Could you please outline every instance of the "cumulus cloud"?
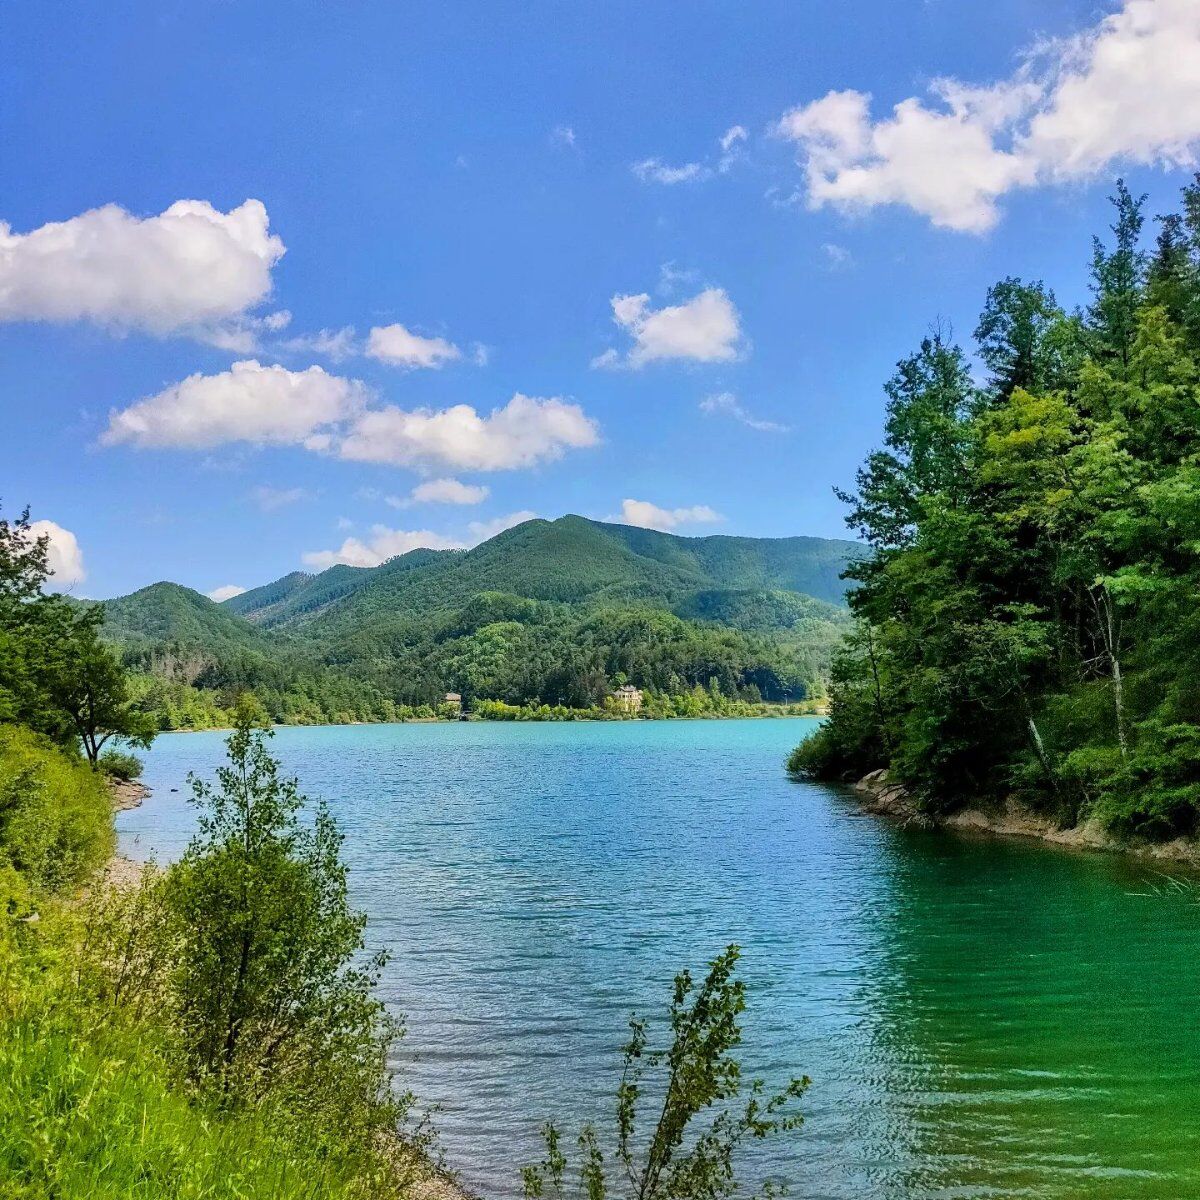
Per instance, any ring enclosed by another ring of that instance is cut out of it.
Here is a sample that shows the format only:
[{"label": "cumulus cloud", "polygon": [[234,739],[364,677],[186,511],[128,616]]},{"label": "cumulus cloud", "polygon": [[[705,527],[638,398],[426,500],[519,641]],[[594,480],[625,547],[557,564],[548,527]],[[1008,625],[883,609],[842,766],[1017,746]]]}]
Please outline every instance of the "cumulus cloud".
[{"label": "cumulus cloud", "polygon": [[485,500],[489,494],[489,488],[481,485],[469,485],[452,478],[441,478],[423,482],[414,487],[408,497],[387,496],[386,503],[396,508],[407,508],[420,503],[429,503],[459,505],[475,505]]},{"label": "cumulus cloud", "polygon": [[706,397],[700,402],[700,410],[706,413],[726,415],[757,431],[785,433],[789,431],[789,426],[756,417],[741,404],[733,393],[724,392]]},{"label": "cumulus cloud", "polygon": [[575,130],[569,125],[560,124],[554,127],[550,136],[552,142],[574,149],[577,143],[577,138]]},{"label": "cumulus cloud", "polygon": [[412,332],[403,325],[397,323],[386,326],[375,327],[370,330],[365,352],[370,357],[391,365],[409,368],[438,369],[446,363],[461,358],[462,354],[458,347],[440,337],[426,338]]},{"label": "cumulus cloud", "polygon": [[65,589],[84,581],[87,575],[82,552],[75,534],[50,520],[38,520],[30,523],[29,532],[34,539],[46,538],[48,542],[47,551],[47,563],[53,587]]},{"label": "cumulus cloud", "polygon": [[[230,370],[212,375],[197,374],[110,415],[101,445],[129,444],[137,448],[208,448],[230,443],[296,445],[349,460],[412,467],[424,472],[442,469],[489,471],[525,468],[560,459],[568,450],[593,446],[599,442],[599,425],[577,405],[556,397],[542,398],[515,394],[507,404],[483,415],[466,403],[439,410],[405,410],[395,406],[367,407],[370,394],[361,382],[329,374],[316,365],[299,372],[251,360],[234,363]],[[255,497],[268,506],[292,499],[260,491]],[[443,491],[456,481],[442,480]]]},{"label": "cumulus cloud", "polygon": [[392,558],[419,548],[439,549],[464,549],[464,543],[428,530],[409,531],[393,529],[381,524],[371,526],[370,537],[366,541],[353,537],[346,538],[339,549],[305,552],[302,557],[305,564],[321,570],[340,564],[358,567],[374,567]]},{"label": "cumulus cloud", "polygon": [[248,590],[240,585],[228,584],[214,588],[205,594],[215,602],[220,603],[244,593]]},{"label": "cumulus cloud", "polygon": [[229,370],[212,376],[198,373],[128,407],[110,412],[108,428],[100,438],[103,445],[129,444],[139,448],[207,448],[238,441],[260,444],[304,443],[319,449],[330,436],[322,430],[355,414],[365,402],[366,390],[359,382],[328,374],[317,365],[296,373],[277,365],[265,366],[254,360],[235,362]]},{"label": "cumulus cloud", "polygon": [[1120,9],[1075,37],[1035,45],[1011,77],[980,86],[945,77],[932,82],[929,100],[911,97],[897,103],[889,117],[872,118],[869,94],[840,90],[783,114],[776,129],[800,148],[809,206],[862,210],[890,203],[907,206],[942,227],[975,233],[989,230],[999,218],[998,199],[1017,188],[1084,178],[1123,162],[1194,167],[1200,142],[1200,5],[1193,0],[1125,0]]},{"label": "cumulus cloud", "polygon": [[51,222],[22,235],[0,221],[0,321],[92,322],[119,332],[137,330],[161,336],[183,333],[216,343],[253,339],[255,323],[244,315],[270,295],[272,268],[286,250],[281,240],[269,232],[268,212],[260,201],[251,199],[224,214],[206,201],[179,200],[157,216],[139,217],[112,203],[64,221]]},{"label": "cumulus cloud", "polygon": [[604,368],[627,365],[635,369],[655,360],[689,360],[699,362],[727,362],[737,357],[741,335],[739,314],[726,292],[719,288],[708,288],[682,304],[653,309],[649,294],[615,295],[611,301],[614,322],[635,340],[625,359],[613,348],[592,359],[592,367]]},{"label": "cumulus cloud", "polygon": [[593,446],[599,441],[599,427],[579,406],[557,398],[531,397],[518,393],[504,406],[483,417],[470,405],[462,404],[442,410],[403,410],[392,405],[360,414],[335,449],[343,459],[421,468],[448,467],[456,469],[494,471],[529,467],[561,458],[568,449]]},{"label": "cumulus cloud", "polygon": [[472,544],[477,544],[487,540],[510,528],[536,518],[538,514],[530,510],[521,510],[484,521],[473,521],[469,523],[468,528],[472,536]]},{"label": "cumulus cloud", "polygon": [[677,166],[668,165],[657,158],[648,158],[631,164],[630,170],[642,182],[669,185],[703,180],[711,174],[711,169],[699,162],[690,162]]},{"label": "cumulus cloud", "polygon": [[724,517],[706,505],[666,509],[647,501],[627,498],[622,501],[622,513],[613,519],[632,526],[663,531],[670,531],[682,525],[723,522]]}]

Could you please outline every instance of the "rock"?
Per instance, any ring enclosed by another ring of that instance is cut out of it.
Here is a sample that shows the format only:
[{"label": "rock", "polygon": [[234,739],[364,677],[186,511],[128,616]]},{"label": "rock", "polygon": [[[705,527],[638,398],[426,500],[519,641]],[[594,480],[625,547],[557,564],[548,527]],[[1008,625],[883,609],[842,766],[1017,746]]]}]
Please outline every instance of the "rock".
[{"label": "rock", "polygon": [[109,779],[108,785],[113,805],[114,811],[126,811],[139,807],[144,800],[150,796],[151,792],[147,786],[136,780],[113,780]]}]

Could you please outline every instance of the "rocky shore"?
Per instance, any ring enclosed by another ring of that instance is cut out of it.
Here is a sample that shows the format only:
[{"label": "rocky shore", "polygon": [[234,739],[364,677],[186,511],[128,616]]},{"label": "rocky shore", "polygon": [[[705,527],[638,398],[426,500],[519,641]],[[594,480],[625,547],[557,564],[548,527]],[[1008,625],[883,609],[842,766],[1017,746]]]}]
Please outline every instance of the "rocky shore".
[{"label": "rocky shore", "polygon": [[1151,859],[1200,867],[1200,844],[1190,838],[1161,843],[1133,843],[1120,840],[1109,833],[1094,819],[1066,828],[1011,801],[1002,809],[988,810],[976,807],[966,807],[944,816],[934,817],[920,811],[904,787],[889,780],[887,770],[878,770],[868,774],[854,786],[866,811],[906,823],[917,823],[969,833],[1035,839],[1069,848],[1136,855]]}]

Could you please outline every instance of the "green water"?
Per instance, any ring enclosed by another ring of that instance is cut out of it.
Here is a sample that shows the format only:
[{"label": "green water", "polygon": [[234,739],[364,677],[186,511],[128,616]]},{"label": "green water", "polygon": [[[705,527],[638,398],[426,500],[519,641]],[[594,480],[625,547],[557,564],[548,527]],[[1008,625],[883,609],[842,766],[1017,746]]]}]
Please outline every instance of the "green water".
[{"label": "green water", "polygon": [[[770,1160],[800,1198],[833,1200],[1016,1197],[1176,1200],[1200,1195],[1200,1035],[1200,909],[1189,894],[1149,895],[1158,878],[1145,864],[1027,844],[907,831],[863,815],[845,792],[786,781],[781,762],[810,720],[562,725],[470,724],[280,730],[274,747],[311,794],[326,796],[344,826],[356,900],[370,913],[369,938],[393,953],[383,994],[408,1016],[410,1033],[396,1067],[425,1101],[438,1104],[446,1154],[468,1182],[493,1198],[517,1194],[517,1166],[538,1156],[537,1125],[550,1115],[572,1122],[609,1111],[628,1010],[658,1014],[674,970],[703,963],[731,939],[741,943],[750,991],[745,1050],[750,1065],[775,1080],[800,1071],[813,1077],[804,1131]],[[125,850],[169,857],[182,848],[193,818],[178,788],[189,770],[209,772],[223,750],[218,734],[162,737],[148,758],[153,800],[120,819]]]}]

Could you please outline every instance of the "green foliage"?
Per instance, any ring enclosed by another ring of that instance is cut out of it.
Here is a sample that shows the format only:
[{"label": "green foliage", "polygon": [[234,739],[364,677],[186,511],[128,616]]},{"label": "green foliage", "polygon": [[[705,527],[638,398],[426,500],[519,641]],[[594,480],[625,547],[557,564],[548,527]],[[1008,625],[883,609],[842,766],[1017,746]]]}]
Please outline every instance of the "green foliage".
[{"label": "green foliage", "polygon": [[73,749],[80,745],[94,766],[104,744],[113,738],[147,746],[154,733],[154,723],[131,703],[125,671],[97,633],[104,616],[96,607],[78,605],[46,591],[48,539],[33,537],[27,510],[13,522],[0,518],[0,721],[16,721]]},{"label": "green foliage", "polygon": [[1121,833],[1159,838],[1194,832],[1200,819],[1200,702],[1195,684],[1200,661],[1200,327],[1200,184],[1184,190],[1184,212],[1164,219],[1155,257],[1140,248],[1143,202],[1118,183],[1112,244],[1095,241],[1091,304],[1085,318],[1063,314],[1045,286],[1008,278],[991,290],[976,337],[990,380],[977,390],[961,368],[962,352],[930,337],[889,383],[885,449],[871,456],[860,473],[849,519],[875,550],[872,558],[851,568],[860,585],[850,598],[858,630],[834,665],[829,723],[791,757],[792,773],[845,779],[885,765],[930,812],[1014,795],[1070,823],[1093,815]]},{"label": "green foliage", "polygon": [[43,736],[17,726],[0,726],[0,890],[0,910],[21,910],[31,895],[62,892],[83,882],[102,865],[112,851],[111,802],[101,776],[77,760],[71,759]]},{"label": "green foliage", "polygon": [[570,518],[526,523],[468,552],[418,550],[371,569],[338,566],[315,577],[297,573],[219,605],[186,588],[161,583],[104,605],[106,635],[120,646],[126,665],[136,673],[136,707],[160,729],[224,727],[242,691],[253,690],[278,724],[400,720],[432,716],[446,691],[522,707],[601,709],[606,695],[623,681],[679,697],[717,677],[723,696],[745,702],[792,703],[822,693],[831,655],[848,621],[845,610],[814,596],[841,601],[845,585],[837,577],[856,550],[854,543],[804,539],[685,538]]},{"label": "green foliage", "polygon": [[120,781],[127,782],[139,779],[143,771],[143,762],[134,754],[117,750],[107,750],[99,756],[97,765],[102,773],[106,776]]},{"label": "green foliage", "polygon": [[310,826],[300,823],[303,801],[293,780],[280,779],[278,764],[267,751],[262,709],[243,701],[229,743],[229,765],[219,769],[215,788],[192,778],[193,800],[200,811],[198,835],[164,881],[164,905],[179,942],[171,984],[177,1001],[189,1076],[201,1085],[244,1103],[281,1096],[331,1129],[389,1128],[398,1116],[386,1066],[387,1047],[398,1034],[372,990],[383,962],[381,955],[362,962],[364,916],[349,907],[345,868],[340,858],[341,835],[324,805],[317,806]]},{"label": "green foliage", "polygon": [[[371,992],[380,962],[361,962],[363,918],[349,908],[338,832],[323,808],[304,826],[296,784],[280,780],[259,728],[268,713],[248,695],[233,691],[232,763],[215,791],[196,783],[196,801],[206,808],[198,840],[164,878],[151,873],[127,896],[97,888],[83,902],[77,893],[111,854],[114,840],[107,777],[133,778],[142,766],[132,755],[102,748],[112,739],[146,746],[157,726],[146,680],[132,680],[98,633],[104,610],[45,593],[47,547],[23,516],[0,524],[0,902],[0,1195],[41,1200],[60,1197],[322,1197],[364,1200],[405,1195],[414,1177],[430,1174],[421,1131],[400,1142],[396,1131],[411,1102],[392,1090],[385,1057],[398,1031]],[[159,590],[169,607],[204,610],[169,588]]]},{"label": "green foliage", "polygon": [[[733,977],[740,950],[733,944],[714,961],[698,990],[687,970],[676,976],[670,1011],[671,1043],[663,1049],[651,1049],[647,1023],[632,1017],[621,1080],[617,1089],[613,1171],[609,1169],[595,1125],[585,1125],[579,1137],[578,1194],[592,1200],[623,1196],[645,1200],[711,1200],[740,1194],[737,1154],[746,1142],[798,1129],[804,1120],[793,1106],[810,1084],[807,1078],[794,1078],[780,1091],[771,1093],[759,1078],[744,1086],[736,1051],[741,1041],[740,1017],[745,1008],[745,986]],[[523,1170],[524,1191],[529,1200],[564,1197],[568,1163],[556,1125],[545,1126],[546,1160]],[[653,1126],[643,1136],[641,1114],[647,1103],[659,1113]],[[773,1195],[778,1189],[768,1180],[761,1191]]]},{"label": "green foliage", "polygon": [[131,893],[99,893],[82,905],[45,908],[37,925],[12,924],[0,934],[0,1194],[17,1200],[71,1198],[226,1200],[377,1200],[404,1195],[417,1160],[382,1153],[374,1125],[362,1130],[330,1127],[295,1107],[287,1094],[267,1094],[255,1105],[231,1105],[220,1091],[190,1088],[180,1074],[179,1032],[174,1023],[168,968],[178,948],[161,916],[158,886],[150,879]]}]

